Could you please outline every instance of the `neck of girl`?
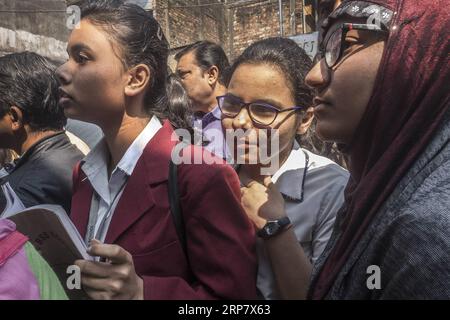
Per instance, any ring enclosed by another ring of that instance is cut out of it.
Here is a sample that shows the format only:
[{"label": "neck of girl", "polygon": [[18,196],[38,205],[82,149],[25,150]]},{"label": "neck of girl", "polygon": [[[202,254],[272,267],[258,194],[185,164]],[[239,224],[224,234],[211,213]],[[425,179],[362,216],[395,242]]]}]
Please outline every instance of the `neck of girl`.
[{"label": "neck of girl", "polygon": [[133,142],[145,128],[151,119],[148,115],[140,117],[134,117],[124,114],[122,118],[115,122],[109,120],[108,125],[102,126],[102,128],[109,151],[110,155],[110,159],[108,167],[108,174],[110,175],[122,158],[127,150]]}]

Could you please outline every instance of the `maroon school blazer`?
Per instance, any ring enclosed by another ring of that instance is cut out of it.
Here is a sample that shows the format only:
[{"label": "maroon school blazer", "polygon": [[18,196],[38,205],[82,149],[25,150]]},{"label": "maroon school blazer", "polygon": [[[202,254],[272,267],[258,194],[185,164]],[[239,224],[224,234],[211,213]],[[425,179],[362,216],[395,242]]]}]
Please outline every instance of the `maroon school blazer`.
[{"label": "maroon school blazer", "polygon": [[[220,159],[216,159],[217,164],[182,164],[178,166],[178,181],[181,205],[185,224],[189,262],[185,258],[170,211],[167,188],[168,184],[169,163],[172,149],[176,142],[171,140],[172,126],[166,121],[163,126],[149,142],[130,177],[113,215],[104,243],[117,244],[132,254],[137,274],[144,279],[144,299],[256,299],[256,277],[257,271],[254,230],[240,203],[240,187],[239,180],[234,170]],[[86,232],[93,188],[78,164],[74,172],[74,192],[72,200],[71,218],[83,238]],[[198,146],[189,146],[184,151],[199,151],[204,154],[209,153]]]}]

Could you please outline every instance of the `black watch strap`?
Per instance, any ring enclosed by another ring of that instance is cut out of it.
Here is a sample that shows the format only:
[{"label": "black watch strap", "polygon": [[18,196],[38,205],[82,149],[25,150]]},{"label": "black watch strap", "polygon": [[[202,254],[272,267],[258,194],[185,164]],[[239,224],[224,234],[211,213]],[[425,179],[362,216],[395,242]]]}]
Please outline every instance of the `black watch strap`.
[{"label": "black watch strap", "polygon": [[271,221],[268,221],[264,227],[260,230],[257,233],[258,236],[264,239],[267,239],[274,236],[278,234],[282,231],[286,229],[286,227],[290,225],[291,223],[290,219],[287,216],[280,219]]}]

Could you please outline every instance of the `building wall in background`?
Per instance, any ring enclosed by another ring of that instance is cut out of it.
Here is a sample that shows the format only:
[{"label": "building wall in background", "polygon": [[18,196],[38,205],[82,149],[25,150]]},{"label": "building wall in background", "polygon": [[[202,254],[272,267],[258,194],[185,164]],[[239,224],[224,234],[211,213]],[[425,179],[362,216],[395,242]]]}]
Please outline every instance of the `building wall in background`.
[{"label": "building wall in background", "polygon": [[[133,0],[147,9],[152,10],[154,15],[161,25],[174,53],[180,48],[200,40],[209,40],[222,44],[231,61],[241,53],[246,47],[257,40],[280,35],[278,0]],[[70,30],[67,26],[67,20],[69,16],[66,12],[66,6],[72,4],[75,0],[0,0],[0,54],[26,50],[37,52],[55,61],[64,61],[66,57],[66,43]],[[284,36],[291,36],[303,33],[303,15],[302,0],[282,0],[283,6],[283,22]],[[311,1],[306,0],[305,12],[312,14]],[[309,32],[315,30],[311,23],[311,16],[307,19],[308,25],[305,29]]]},{"label": "building wall in background", "polygon": [[[237,56],[248,46],[257,40],[280,35],[279,7],[278,0],[153,0],[153,8],[155,17],[159,20],[171,44],[171,47],[175,53],[179,48],[200,40],[210,40],[221,44],[232,61]],[[303,30],[303,0],[282,0],[283,16],[283,36],[292,36],[315,30],[312,1],[306,1],[305,12],[311,16],[305,15],[306,23]]]},{"label": "building wall in background", "polygon": [[[270,1],[253,1],[239,2],[228,6],[230,22],[229,26],[230,34],[228,49],[230,56],[235,57],[253,42],[270,37],[280,36],[280,30],[279,9],[278,0]],[[302,21],[302,0],[286,0],[282,2],[283,14],[283,36],[295,35],[303,32]]]},{"label": "building wall in background", "polygon": [[69,34],[69,30],[66,25],[67,18],[65,1],[61,0],[0,0],[0,54],[4,54],[26,50],[36,52],[45,56],[55,61],[63,61],[66,56],[66,40]]}]

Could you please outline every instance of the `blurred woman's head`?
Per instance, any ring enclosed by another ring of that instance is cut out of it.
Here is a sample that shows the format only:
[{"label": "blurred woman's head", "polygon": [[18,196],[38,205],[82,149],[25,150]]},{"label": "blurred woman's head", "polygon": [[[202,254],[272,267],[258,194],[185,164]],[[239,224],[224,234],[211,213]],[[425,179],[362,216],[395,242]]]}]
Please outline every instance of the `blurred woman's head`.
[{"label": "blurred woman's head", "polygon": [[[278,155],[281,162],[285,160],[291,151],[297,133],[303,134],[307,131],[312,119],[312,112],[307,110],[312,104],[312,96],[309,89],[304,82],[305,75],[311,67],[311,61],[304,51],[294,41],[283,38],[271,38],[254,43],[239,56],[232,66],[230,72],[230,77],[227,96],[217,98],[223,114],[222,123],[225,130],[250,130],[256,134],[265,129],[277,129],[279,134],[279,151],[271,150],[272,154]],[[249,143],[239,139],[234,146],[235,160],[249,162]],[[238,148],[245,150],[243,159],[235,159]]]},{"label": "blurred woman's head", "polygon": [[192,105],[188,95],[180,80],[177,75],[172,73],[168,75],[167,81],[167,85],[166,89],[168,101],[169,108],[171,112],[178,119],[180,119],[186,124],[182,127],[192,132],[191,124],[192,122]]},{"label": "blurred woman's head", "polygon": [[168,108],[166,89],[168,45],[160,26],[150,13],[138,6],[114,0],[101,0],[99,1],[84,1],[80,4],[81,10],[81,23],[71,33],[68,44],[69,59],[57,72],[62,84],[60,101],[69,117],[92,122],[101,125],[106,121],[110,122],[125,113],[139,117],[155,115],[161,118],[169,118],[176,127],[181,122]]}]

